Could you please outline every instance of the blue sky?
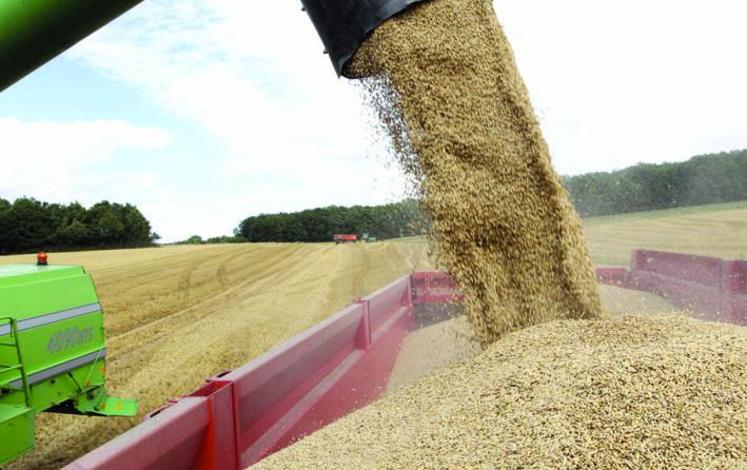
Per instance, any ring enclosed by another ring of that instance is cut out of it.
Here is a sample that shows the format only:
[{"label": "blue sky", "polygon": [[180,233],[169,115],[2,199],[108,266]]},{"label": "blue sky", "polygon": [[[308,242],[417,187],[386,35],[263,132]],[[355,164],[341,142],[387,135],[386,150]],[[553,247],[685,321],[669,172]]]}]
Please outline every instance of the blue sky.
[{"label": "blue sky", "polygon": [[[243,217],[263,212],[295,210],[331,204],[373,204],[398,200],[406,191],[400,174],[392,165],[354,86],[336,78],[316,34],[297,1],[245,2],[234,0],[146,0],[143,4],[0,95],[0,139],[3,143],[3,172],[0,176],[0,196],[9,199],[24,195],[52,201],[92,203],[102,199],[136,203],[167,242],[197,234],[208,236],[230,233]],[[743,58],[747,32],[742,24],[747,8],[738,0],[686,1],[662,0],[655,2],[636,0],[618,4],[588,0],[496,0],[495,7],[513,46],[559,172],[566,174],[615,169],[642,161],[684,160],[694,154],[747,147],[747,65]]]}]

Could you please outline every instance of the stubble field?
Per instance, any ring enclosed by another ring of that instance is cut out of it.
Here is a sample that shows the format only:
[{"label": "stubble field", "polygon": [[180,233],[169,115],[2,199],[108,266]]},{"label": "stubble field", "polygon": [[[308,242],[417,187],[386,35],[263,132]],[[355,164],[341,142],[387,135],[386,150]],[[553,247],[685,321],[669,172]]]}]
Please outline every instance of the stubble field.
[{"label": "stubble field", "polygon": [[604,217],[591,218],[584,221],[586,234],[593,260],[597,264],[624,265],[629,263],[631,249],[642,248],[738,259],[747,259],[747,201],[681,208]]}]

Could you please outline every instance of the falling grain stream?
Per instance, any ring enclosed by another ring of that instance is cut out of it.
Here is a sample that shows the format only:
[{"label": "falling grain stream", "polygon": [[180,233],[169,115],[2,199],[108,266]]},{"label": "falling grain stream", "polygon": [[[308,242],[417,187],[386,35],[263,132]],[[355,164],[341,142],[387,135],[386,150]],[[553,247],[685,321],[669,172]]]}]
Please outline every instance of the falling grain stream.
[{"label": "falling grain stream", "polygon": [[554,319],[599,318],[601,307],[591,263],[580,222],[550,161],[549,154],[510,48],[493,11],[492,2],[479,0],[435,0],[418,5],[380,26],[358,51],[347,72],[353,76],[369,77],[362,84],[385,129],[390,132],[397,157],[422,192],[425,209],[433,221],[432,242],[440,264],[455,276],[466,296],[467,313],[478,340],[486,346],[510,330]]}]

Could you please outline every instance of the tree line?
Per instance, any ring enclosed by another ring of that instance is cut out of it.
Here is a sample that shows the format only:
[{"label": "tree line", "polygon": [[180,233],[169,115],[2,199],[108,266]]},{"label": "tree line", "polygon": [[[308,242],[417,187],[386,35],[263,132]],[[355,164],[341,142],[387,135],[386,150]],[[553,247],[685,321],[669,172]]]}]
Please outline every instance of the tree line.
[{"label": "tree line", "polygon": [[263,214],[246,218],[239,225],[234,235],[248,242],[330,242],[334,234],[367,234],[378,239],[386,239],[423,234],[427,225],[421,213],[418,201],[410,198],[400,202],[376,206],[354,206],[350,207],[332,206],[291,213]]},{"label": "tree line", "polygon": [[[562,178],[575,206],[582,217],[599,216],[741,200],[747,200],[747,149],[695,157],[682,163],[640,164],[619,171],[594,173]],[[12,202],[0,198],[0,254],[22,253],[40,250],[72,250],[140,247],[153,244],[159,237],[152,232],[150,223],[134,205],[103,201],[88,208],[76,203],[66,205],[42,202],[32,198],[20,198]],[[353,233],[359,235],[366,233],[378,240],[425,234],[429,223],[421,211],[419,202],[412,198],[401,202],[377,206],[332,206],[291,213],[262,214],[244,219],[231,236],[216,237],[205,240],[196,235],[181,243],[294,242],[329,242],[335,234]]]},{"label": "tree line", "polygon": [[189,245],[212,244],[243,243],[248,241],[240,236],[221,236],[213,237],[205,239],[199,235],[193,235],[188,238],[184,240],[173,243],[176,245]]},{"label": "tree line", "polygon": [[[563,178],[563,182],[577,210],[582,217],[600,216],[742,200],[747,200],[747,149],[715,154],[696,156],[685,162],[656,164],[640,164],[617,171],[592,173]],[[423,234],[427,231],[427,220],[421,212],[418,200],[408,199],[402,202],[380,206],[355,206],[350,208],[333,206],[292,213],[264,214],[247,218],[236,229],[233,237],[222,237],[215,242],[321,242],[330,241],[334,233],[367,233],[380,239]],[[204,242],[198,238],[193,237],[191,242]]]},{"label": "tree line", "polygon": [[577,210],[582,217],[609,215],[742,200],[747,200],[747,149],[693,157],[688,161],[677,163],[649,164],[639,164],[619,171],[594,173],[564,178],[564,183]]},{"label": "tree line", "polygon": [[58,251],[88,249],[126,248],[148,246],[158,239],[158,235],[152,232],[150,223],[134,205],[103,201],[87,208],[76,202],[67,205],[43,202],[32,198],[19,198],[12,203],[0,197],[0,254],[25,253],[42,250]]}]

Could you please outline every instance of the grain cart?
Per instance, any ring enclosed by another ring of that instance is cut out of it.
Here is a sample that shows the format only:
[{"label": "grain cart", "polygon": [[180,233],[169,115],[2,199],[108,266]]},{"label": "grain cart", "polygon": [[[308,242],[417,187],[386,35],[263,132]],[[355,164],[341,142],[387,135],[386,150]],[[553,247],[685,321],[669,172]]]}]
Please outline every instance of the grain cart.
[{"label": "grain cart", "polygon": [[358,239],[357,235],[353,234],[334,234],[333,236],[333,240],[336,244],[347,243],[354,243],[358,241]]},{"label": "grain cart", "polygon": [[34,448],[35,439],[35,413],[46,412],[100,416],[134,416],[137,410],[137,402],[107,396],[105,389],[105,369],[106,351],[102,309],[92,280],[82,267],[46,265],[46,256],[40,256],[37,265],[0,265],[0,466]]}]

